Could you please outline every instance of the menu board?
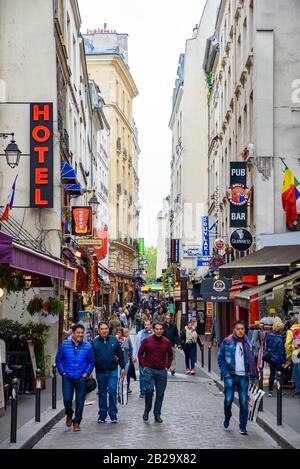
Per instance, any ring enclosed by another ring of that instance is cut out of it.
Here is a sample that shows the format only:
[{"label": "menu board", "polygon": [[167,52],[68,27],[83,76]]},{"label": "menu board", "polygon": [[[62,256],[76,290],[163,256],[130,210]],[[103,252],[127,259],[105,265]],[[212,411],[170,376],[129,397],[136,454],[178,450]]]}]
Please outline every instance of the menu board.
[{"label": "menu board", "polygon": [[31,361],[34,374],[35,379],[36,378],[36,374],[37,366],[36,359],[35,355],[33,342],[30,340],[27,341],[30,354]]},{"label": "menu board", "polygon": [[5,342],[2,340],[0,340],[0,414],[3,408],[4,410],[5,405],[4,392],[4,379],[2,369],[2,364],[6,362],[6,351]]},{"label": "menu board", "polygon": [[213,307],[213,303],[211,302],[207,302],[207,310],[205,326],[205,334],[211,334],[212,330],[212,323]]}]

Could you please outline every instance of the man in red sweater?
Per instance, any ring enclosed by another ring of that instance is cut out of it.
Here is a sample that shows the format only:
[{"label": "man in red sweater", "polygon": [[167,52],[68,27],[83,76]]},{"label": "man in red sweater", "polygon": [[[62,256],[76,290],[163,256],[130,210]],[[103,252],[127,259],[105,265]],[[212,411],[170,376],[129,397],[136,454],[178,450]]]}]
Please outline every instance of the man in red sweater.
[{"label": "man in red sweater", "polygon": [[152,406],[154,387],[155,385],[156,393],[156,398],[154,408],[154,412],[155,422],[162,423],[163,421],[160,416],[162,404],[167,383],[167,371],[171,366],[173,355],[171,342],[167,338],[163,336],[164,329],[162,323],[155,323],[153,327],[155,333],[142,341],[138,354],[139,362],[144,370],[145,388],[145,411],[143,417],[143,421],[148,421],[149,416]]}]

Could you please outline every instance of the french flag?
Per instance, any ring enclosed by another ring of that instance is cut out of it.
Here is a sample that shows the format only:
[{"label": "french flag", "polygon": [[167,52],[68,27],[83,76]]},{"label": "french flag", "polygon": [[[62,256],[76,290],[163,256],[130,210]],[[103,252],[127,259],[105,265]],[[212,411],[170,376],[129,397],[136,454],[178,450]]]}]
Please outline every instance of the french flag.
[{"label": "french flag", "polygon": [[9,218],[9,211],[13,208],[14,198],[15,194],[16,182],[18,175],[17,175],[12,186],[10,193],[8,197],[7,203],[5,207],[5,209],[1,217],[0,216],[0,221],[7,221]]}]

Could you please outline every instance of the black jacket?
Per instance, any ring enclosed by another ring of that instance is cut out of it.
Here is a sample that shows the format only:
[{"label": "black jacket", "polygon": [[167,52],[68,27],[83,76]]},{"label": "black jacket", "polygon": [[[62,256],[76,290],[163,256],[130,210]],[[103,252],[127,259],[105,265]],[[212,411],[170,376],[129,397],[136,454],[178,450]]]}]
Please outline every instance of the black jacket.
[{"label": "black jacket", "polygon": [[173,347],[177,344],[178,344],[179,338],[178,330],[176,324],[174,323],[170,323],[169,325],[166,323],[164,323],[164,336],[169,339]]},{"label": "black jacket", "polygon": [[125,365],[124,355],[120,345],[116,337],[112,336],[108,336],[106,341],[99,336],[93,340],[92,345],[94,351],[95,359],[95,367],[97,372],[104,372],[111,371],[118,368],[118,364],[123,369]]},{"label": "black jacket", "polygon": [[[185,328],[181,333],[179,341],[179,343],[183,350],[185,350],[193,347],[197,344],[196,343],[192,344],[187,344],[186,341],[186,333]],[[200,348],[204,347],[201,341],[200,337],[198,334],[197,341],[197,342]]]}]

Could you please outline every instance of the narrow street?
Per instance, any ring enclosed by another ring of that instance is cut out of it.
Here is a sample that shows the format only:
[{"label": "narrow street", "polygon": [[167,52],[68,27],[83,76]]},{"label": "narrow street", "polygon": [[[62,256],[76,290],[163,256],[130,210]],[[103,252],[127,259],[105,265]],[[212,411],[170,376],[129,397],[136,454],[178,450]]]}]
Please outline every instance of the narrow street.
[{"label": "narrow street", "polygon": [[230,429],[225,431],[222,426],[223,418],[223,396],[211,380],[200,377],[200,371],[195,377],[183,375],[184,361],[181,353],[177,352],[179,374],[169,378],[163,406],[162,417],[164,421],[163,425],[155,424],[151,415],[148,423],[143,422],[142,417],[144,406],[144,400],[139,398],[139,382],[133,382],[131,387],[133,392],[129,397],[129,402],[127,406],[119,406],[119,422],[116,426],[110,423],[103,425],[97,424],[97,398],[96,393],[89,394],[88,401],[94,403],[85,407],[83,419],[81,426],[81,432],[75,433],[65,427],[65,419],[61,420],[34,448],[41,449],[81,448],[88,449],[187,449],[279,449],[278,445],[258,425],[249,423],[249,436],[241,436],[238,431],[238,409],[234,406]]}]

